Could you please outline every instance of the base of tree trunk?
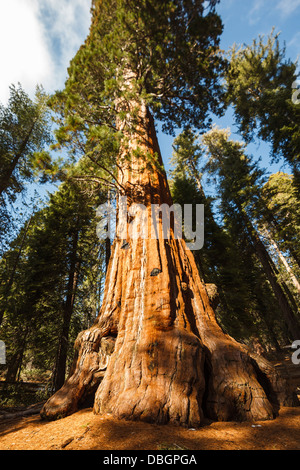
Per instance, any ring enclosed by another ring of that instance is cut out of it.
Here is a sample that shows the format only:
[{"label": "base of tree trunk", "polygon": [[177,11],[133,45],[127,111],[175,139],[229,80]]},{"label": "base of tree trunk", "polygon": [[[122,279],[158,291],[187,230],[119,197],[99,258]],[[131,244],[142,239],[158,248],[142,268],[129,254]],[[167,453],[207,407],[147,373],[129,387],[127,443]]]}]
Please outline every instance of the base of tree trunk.
[{"label": "base of tree trunk", "polygon": [[151,240],[131,240],[125,250],[122,240],[115,241],[109,266],[102,309],[94,327],[79,334],[75,345],[77,353],[70,376],[64,385],[44,406],[41,412],[42,418],[50,420],[71,414],[86,404],[94,403],[94,412],[100,414],[108,412],[121,419],[138,420],[161,424],[168,423],[195,427],[199,426],[204,415],[214,420],[226,421],[233,420],[241,421],[268,420],[276,416],[280,406],[292,406],[296,404],[295,396],[290,392],[285,381],[266,360],[250,353],[245,347],[223,332],[216,320],[207,291],[199,276],[192,253],[187,249],[183,240]]}]

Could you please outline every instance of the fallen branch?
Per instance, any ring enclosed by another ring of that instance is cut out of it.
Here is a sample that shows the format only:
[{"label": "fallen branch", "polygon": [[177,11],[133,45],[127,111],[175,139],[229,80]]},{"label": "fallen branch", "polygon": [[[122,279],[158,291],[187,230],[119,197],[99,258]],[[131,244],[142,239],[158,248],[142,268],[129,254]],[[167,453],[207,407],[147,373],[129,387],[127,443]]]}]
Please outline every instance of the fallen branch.
[{"label": "fallen branch", "polygon": [[22,417],[38,414],[39,414],[45,402],[43,402],[33,405],[32,405],[24,410],[12,413],[8,412],[3,413],[5,414],[0,415],[0,421],[5,420],[9,420],[17,418]]}]

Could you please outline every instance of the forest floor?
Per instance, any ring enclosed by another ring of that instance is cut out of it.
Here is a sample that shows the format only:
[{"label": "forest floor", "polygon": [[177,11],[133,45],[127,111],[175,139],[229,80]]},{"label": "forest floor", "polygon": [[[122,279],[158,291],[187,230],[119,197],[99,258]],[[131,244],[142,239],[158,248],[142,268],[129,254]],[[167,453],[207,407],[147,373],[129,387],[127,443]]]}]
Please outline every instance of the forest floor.
[{"label": "forest floor", "polygon": [[221,422],[207,422],[197,429],[188,429],[167,425],[158,425],[117,420],[109,415],[98,416],[94,414],[91,408],[81,410],[74,414],[61,420],[49,422],[42,421],[38,415],[7,420],[0,422],[0,450],[166,450],[300,450],[300,407],[293,408],[282,408],[276,420],[251,423]]}]

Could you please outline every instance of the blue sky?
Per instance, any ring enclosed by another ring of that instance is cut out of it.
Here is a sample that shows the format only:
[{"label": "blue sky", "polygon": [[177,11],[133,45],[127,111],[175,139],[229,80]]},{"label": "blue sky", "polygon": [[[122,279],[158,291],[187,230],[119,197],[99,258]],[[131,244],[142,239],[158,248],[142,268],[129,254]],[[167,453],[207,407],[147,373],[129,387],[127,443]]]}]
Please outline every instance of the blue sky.
[{"label": "blue sky", "polygon": [[276,32],[281,32],[281,36],[282,40],[286,41],[287,49],[287,53],[292,60],[295,60],[300,52],[299,44],[300,40],[300,31],[299,27],[300,11],[300,0],[221,0],[217,9],[222,18],[224,26],[224,31],[222,39],[222,46],[226,49],[234,43],[249,43],[254,38],[261,34],[269,34],[273,26]]},{"label": "blue sky", "polygon": [[[286,46],[286,57],[295,62],[300,55],[300,0],[222,0],[217,8],[224,25],[224,31],[222,36],[221,45],[224,50],[228,50],[234,43],[239,44],[251,44],[252,40],[260,35],[269,35],[273,27],[276,33],[280,33],[280,40],[281,44]],[[283,161],[276,164],[270,162],[269,153],[269,145],[259,141],[248,146],[248,152],[252,154],[255,158],[262,157],[262,166],[270,173],[280,170],[289,172],[289,169]],[[220,127],[230,127],[232,131],[232,138],[239,139],[230,111],[220,122]]]},{"label": "blue sky", "polygon": [[[261,35],[269,35],[274,26],[276,33],[280,33],[280,39],[282,46],[285,42],[286,48],[286,56],[295,62],[300,54],[300,0],[221,0],[220,4],[217,6],[217,10],[221,17],[224,25],[224,30],[221,39],[221,48],[226,51],[234,44],[251,44],[253,39]],[[262,157],[261,165],[270,173],[280,170],[289,172],[289,168],[282,162],[275,164],[270,162],[269,153],[269,145],[257,140],[255,143],[248,146],[248,152],[256,158]],[[234,125],[234,120],[230,110],[222,119],[215,119],[220,128],[231,127],[232,139],[241,140]],[[160,135],[160,143],[165,161],[171,152],[172,138]],[[209,187],[206,191],[210,191]]]},{"label": "blue sky", "polygon": [[[36,84],[40,82],[49,93],[62,88],[66,77],[68,64],[88,34],[90,19],[90,0],[0,0],[0,56],[1,60],[0,89],[0,101],[5,105],[8,95],[8,88],[10,84],[20,82],[29,94],[33,94]],[[240,44],[251,43],[253,38],[261,34],[269,34],[272,28],[281,33],[281,41],[286,43],[288,57],[295,61],[300,53],[300,0],[221,0],[217,10],[221,16],[224,24],[224,31],[221,42],[221,46],[225,51],[234,43]],[[159,133],[159,140],[164,160],[166,164],[171,155],[173,138]],[[268,151],[268,146],[261,143],[249,146],[249,152],[256,156],[262,155],[264,166],[269,166]],[[227,113],[225,117],[217,123],[222,127],[231,127],[235,139],[235,129],[231,114]],[[279,169],[278,165],[268,167],[272,171]]]}]

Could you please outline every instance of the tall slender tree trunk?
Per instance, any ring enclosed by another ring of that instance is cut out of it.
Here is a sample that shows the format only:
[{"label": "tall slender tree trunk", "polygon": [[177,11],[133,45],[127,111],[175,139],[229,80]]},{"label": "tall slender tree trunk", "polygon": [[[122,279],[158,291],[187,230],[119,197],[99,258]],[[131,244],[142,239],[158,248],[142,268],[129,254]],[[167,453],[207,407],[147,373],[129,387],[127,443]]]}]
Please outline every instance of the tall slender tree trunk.
[{"label": "tall slender tree trunk", "polygon": [[261,319],[265,324],[266,325],[267,333],[269,337],[271,342],[275,348],[277,352],[281,352],[281,348],[278,342],[276,335],[274,331],[273,326],[269,319],[266,311],[266,307],[265,303],[266,299],[262,299],[259,295],[256,295],[256,298],[259,309],[259,315]]},{"label": "tall slender tree trunk", "polygon": [[79,268],[77,257],[79,231],[77,227],[74,232],[71,251],[70,264],[66,298],[63,310],[63,322],[59,340],[59,344],[53,378],[53,388],[55,392],[62,387],[65,381],[68,348],[69,342],[69,334],[71,318],[72,316],[76,292],[78,278]]},{"label": "tall slender tree trunk", "polygon": [[[285,234],[280,232],[280,227],[278,223],[273,214],[269,211],[265,217],[267,223],[271,229],[275,229],[277,233],[278,232],[285,242],[291,241],[287,239]],[[294,247],[289,246],[288,250],[295,261],[299,267],[300,269],[300,259],[298,254],[297,251],[295,251]],[[271,234],[269,230],[270,236]]]},{"label": "tall slender tree trunk", "polygon": [[279,259],[283,265],[289,277],[291,284],[293,284],[299,295],[300,293],[300,284],[292,269],[288,263],[286,259],[275,240],[274,240],[266,226],[264,226],[262,231],[262,235],[267,238],[267,239],[271,246],[274,250]]},{"label": "tall slender tree trunk", "polygon": [[[258,233],[247,214],[237,200],[236,204],[243,219],[256,254],[260,262],[263,267],[268,280],[276,297],[290,336],[291,340],[296,340],[300,338],[300,325],[292,307],[291,306],[285,292],[290,293],[286,285],[281,286],[277,278],[277,269],[266,248],[260,238]],[[292,302],[295,302],[292,297]]]},{"label": "tall slender tree trunk", "polygon": [[0,326],[1,326],[3,319],[5,311],[5,302],[6,298],[10,292],[12,286],[14,281],[16,272],[21,255],[24,247],[28,231],[32,220],[32,215],[26,225],[24,232],[18,252],[14,262],[12,270],[10,276],[6,285],[4,289],[3,299],[4,301],[4,305],[2,301],[2,304],[0,308]]},{"label": "tall slender tree trunk", "polygon": [[275,273],[273,267],[273,262],[270,257],[265,247],[256,232],[252,230],[252,236],[254,247],[264,269],[282,312],[285,321],[291,338],[292,340],[296,340],[300,338],[300,327],[299,322],[297,319],[285,293],[278,281]]},{"label": "tall slender tree trunk", "polygon": [[26,343],[29,332],[29,327],[27,326],[22,336],[18,339],[17,344],[17,348],[9,363],[8,368],[6,375],[5,381],[9,383],[15,382],[17,378],[18,372],[20,371],[24,355]]},{"label": "tall slender tree trunk", "polygon": [[[109,412],[120,418],[194,426],[200,425],[204,413],[214,419],[225,420],[236,419],[240,420],[273,419],[279,403],[292,404],[286,393],[284,381],[279,377],[268,363],[254,360],[248,353],[247,349],[222,331],[216,320],[205,286],[200,278],[192,252],[187,248],[183,239],[176,239],[171,229],[169,240],[164,239],[160,230],[158,239],[146,238],[115,237],[107,273],[103,302],[98,318],[93,326],[79,335],[75,343],[76,355],[70,377],[63,386],[43,407],[41,416],[47,420],[74,413],[91,394],[95,394],[94,405],[95,414]],[[139,109],[139,126],[129,140],[129,147],[124,148],[119,158],[120,173],[119,177],[129,204],[142,203],[147,209],[148,230],[151,224],[151,204],[172,204],[166,177],[152,161],[157,160],[161,166],[162,161],[152,118],[146,107],[141,105]],[[129,152],[131,159],[126,158]]]}]

